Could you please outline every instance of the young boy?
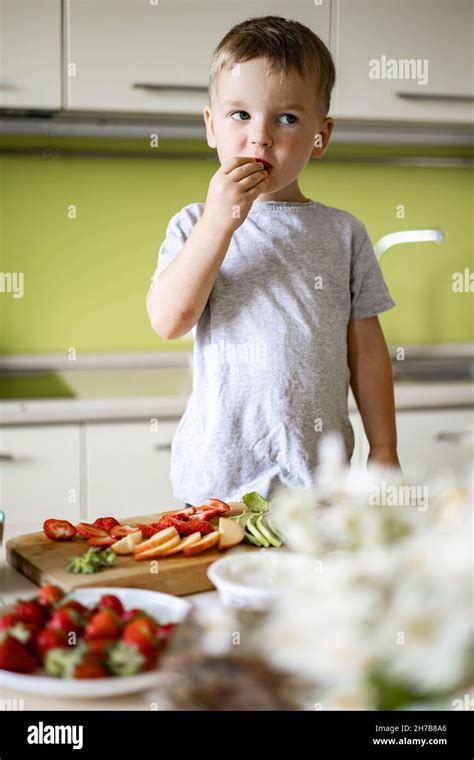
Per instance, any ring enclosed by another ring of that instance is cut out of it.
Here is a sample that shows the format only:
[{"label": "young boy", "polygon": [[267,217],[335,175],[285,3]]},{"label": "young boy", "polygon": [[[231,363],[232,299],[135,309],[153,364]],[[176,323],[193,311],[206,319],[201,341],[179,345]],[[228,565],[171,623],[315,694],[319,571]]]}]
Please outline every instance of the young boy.
[{"label": "young boy", "polygon": [[209,103],[204,110],[208,145],[216,148],[221,165],[210,181],[206,203],[190,203],[170,219],[147,297],[147,314],[157,335],[175,340],[192,329],[195,335],[193,391],[172,443],[171,478],[176,499],[198,505],[211,496],[230,502],[253,490],[270,499],[277,485],[311,486],[318,461],[318,445],[325,432],[340,431],[349,462],[355,440],[348,416],[348,390],[350,382],[370,445],[369,461],[398,467],[391,359],[376,314],[394,307],[364,225],[351,214],[304,197],[297,178],[311,156],[320,158],[326,151],[335,121],[327,117],[335,74],[331,52],[311,30],[297,22],[271,16],[249,19],[231,29],[214,51],[210,72]]}]

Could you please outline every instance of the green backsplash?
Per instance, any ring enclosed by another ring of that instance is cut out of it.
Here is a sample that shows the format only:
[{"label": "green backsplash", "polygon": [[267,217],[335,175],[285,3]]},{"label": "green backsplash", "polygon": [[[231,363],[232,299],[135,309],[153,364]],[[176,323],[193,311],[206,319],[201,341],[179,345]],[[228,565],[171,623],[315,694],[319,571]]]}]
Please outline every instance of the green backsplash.
[{"label": "green backsplash", "polygon": [[[0,272],[24,272],[25,297],[16,299],[10,293],[0,292],[0,353],[64,353],[72,346],[79,352],[117,352],[191,349],[191,341],[164,341],[154,334],[146,315],[145,298],[169,217],[188,203],[205,200],[208,183],[218,165],[214,157],[205,161],[197,155],[205,146],[182,158],[175,153],[153,161],[142,152],[120,154],[126,147],[115,142],[115,152],[107,156],[84,154],[54,154],[49,157],[25,152],[25,139],[2,137],[2,145],[12,151],[0,154]],[[301,188],[309,198],[350,211],[365,223],[373,243],[388,232],[416,228],[439,227],[447,236],[444,245],[414,244],[393,247],[382,258],[382,270],[397,307],[380,317],[388,343],[395,345],[473,341],[472,294],[452,292],[452,272],[474,269],[472,257],[472,172],[469,168],[451,167],[402,166],[369,160],[338,162],[329,158],[309,163],[301,177]],[[351,146],[335,146],[331,156],[347,154]],[[77,219],[68,219],[68,208],[72,204],[77,208]],[[405,219],[396,219],[396,206],[405,206]]]}]

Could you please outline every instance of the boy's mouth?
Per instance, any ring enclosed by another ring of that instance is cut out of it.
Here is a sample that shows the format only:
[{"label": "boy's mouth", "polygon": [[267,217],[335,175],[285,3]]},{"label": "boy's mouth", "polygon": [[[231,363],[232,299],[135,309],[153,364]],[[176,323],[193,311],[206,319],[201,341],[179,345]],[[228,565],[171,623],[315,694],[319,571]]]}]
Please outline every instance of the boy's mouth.
[{"label": "boy's mouth", "polygon": [[271,174],[273,170],[273,166],[267,161],[261,158],[257,157],[256,156],[256,161],[263,164],[264,169],[268,171],[269,176]]}]

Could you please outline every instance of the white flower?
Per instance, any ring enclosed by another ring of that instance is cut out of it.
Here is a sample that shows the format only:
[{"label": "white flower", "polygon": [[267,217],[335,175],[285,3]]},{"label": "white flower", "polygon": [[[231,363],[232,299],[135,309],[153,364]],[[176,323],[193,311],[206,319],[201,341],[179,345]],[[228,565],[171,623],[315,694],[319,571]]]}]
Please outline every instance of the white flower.
[{"label": "white flower", "polygon": [[203,629],[201,639],[202,650],[211,655],[221,655],[230,651],[237,640],[239,640],[240,634],[237,628],[237,624],[235,614],[231,608],[214,605],[195,607],[195,615],[198,623]]}]

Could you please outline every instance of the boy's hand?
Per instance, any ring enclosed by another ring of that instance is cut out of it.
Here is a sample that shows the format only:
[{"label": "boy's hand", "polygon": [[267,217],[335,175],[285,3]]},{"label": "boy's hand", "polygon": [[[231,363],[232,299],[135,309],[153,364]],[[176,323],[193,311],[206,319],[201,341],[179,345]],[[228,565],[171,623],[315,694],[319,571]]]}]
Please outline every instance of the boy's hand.
[{"label": "boy's hand", "polygon": [[266,190],[268,183],[268,174],[254,158],[248,157],[235,157],[225,162],[213,176],[209,185],[204,214],[212,223],[228,233],[233,233],[245,220],[254,201],[258,195]]},{"label": "boy's hand", "polygon": [[375,445],[370,448],[368,459],[368,463],[376,464],[386,466],[390,466],[401,470],[400,462],[399,461],[396,448],[389,445]]}]

